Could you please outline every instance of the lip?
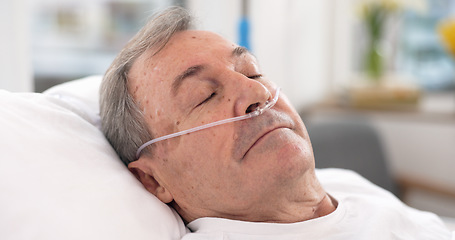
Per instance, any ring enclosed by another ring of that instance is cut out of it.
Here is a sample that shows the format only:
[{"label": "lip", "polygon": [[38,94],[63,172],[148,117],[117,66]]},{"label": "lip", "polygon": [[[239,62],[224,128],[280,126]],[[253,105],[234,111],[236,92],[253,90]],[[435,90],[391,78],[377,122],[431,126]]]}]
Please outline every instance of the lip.
[{"label": "lip", "polygon": [[235,134],[237,137],[232,148],[234,159],[237,159],[239,161],[243,161],[251,149],[259,145],[272,133],[282,128],[286,128],[293,131],[295,125],[293,118],[289,115],[285,113],[272,108],[265,112],[261,115],[253,118],[247,119],[244,121],[238,122],[238,127]]},{"label": "lip", "polygon": [[268,129],[267,129],[259,134],[258,135],[252,143],[247,149],[244,155],[243,156],[244,159],[250,151],[252,149],[256,146],[260,144],[261,140],[262,141],[269,135],[276,130],[282,129],[285,128],[289,128],[285,126],[275,126],[275,127]]}]

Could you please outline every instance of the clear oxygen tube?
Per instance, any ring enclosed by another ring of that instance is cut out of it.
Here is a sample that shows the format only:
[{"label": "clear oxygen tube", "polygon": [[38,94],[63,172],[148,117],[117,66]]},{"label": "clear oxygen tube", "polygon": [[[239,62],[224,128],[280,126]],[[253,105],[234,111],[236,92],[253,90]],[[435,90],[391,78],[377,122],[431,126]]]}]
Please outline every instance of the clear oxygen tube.
[{"label": "clear oxygen tube", "polygon": [[136,153],[136,159],[138,159],[142,150],[148,146],[157,142],[165,140],[183,135],[198,131],[212,127],[224,124],[243,120],[258,116],[262,114],[265,111],[273,107],[276,103],[279,97],[280,89],[281,88],[277,88],[275,95],[273,99],[269,101],[267,101],[263,107],[259,107],[253,111],[245,115],[240,116],[221,120],[210,123],[189,129],[163,136],[153,139],[145,143],[139,147]]}]

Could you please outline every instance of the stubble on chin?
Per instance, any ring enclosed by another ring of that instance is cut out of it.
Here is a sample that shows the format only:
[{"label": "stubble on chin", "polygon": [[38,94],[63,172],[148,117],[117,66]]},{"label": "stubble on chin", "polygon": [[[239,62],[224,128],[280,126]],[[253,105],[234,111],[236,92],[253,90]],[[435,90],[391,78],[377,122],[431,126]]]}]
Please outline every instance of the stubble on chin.
[{"label": "stubble on chin", "polygon": [[[259,116],[236,123],[234,135],[234,143],[232,149],[232,156],[239,161],[242,161],[246,154],[250,149],[255,142],[266,132],[275,127],[286,128],[290,131],[294,131],[295,124],[292,119],[292,118],[285,114],[274,110],[270,110]],[[280,145],[280,140],[286,141],[286,138],[278,138],[273,145]]]}]

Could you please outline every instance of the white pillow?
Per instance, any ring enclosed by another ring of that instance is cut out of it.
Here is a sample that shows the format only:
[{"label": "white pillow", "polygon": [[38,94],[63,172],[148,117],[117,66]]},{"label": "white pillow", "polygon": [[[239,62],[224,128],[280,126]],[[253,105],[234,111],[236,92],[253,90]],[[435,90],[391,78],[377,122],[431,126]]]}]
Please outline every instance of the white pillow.
[{"label": "white pillow", "polygon": [[36,93],[12,93],[0,90],[0,146],[1,152],[0,165],[0,240],[22,239],[107,239],[111,240],[122,239],[164,239],[180,239],[187,231],[180,217],[169,207],[147,192],[122,163],[97,126],[99,122],[98,109],[98,91],[100,76],[76,81],[58,86],[42,94]]}]

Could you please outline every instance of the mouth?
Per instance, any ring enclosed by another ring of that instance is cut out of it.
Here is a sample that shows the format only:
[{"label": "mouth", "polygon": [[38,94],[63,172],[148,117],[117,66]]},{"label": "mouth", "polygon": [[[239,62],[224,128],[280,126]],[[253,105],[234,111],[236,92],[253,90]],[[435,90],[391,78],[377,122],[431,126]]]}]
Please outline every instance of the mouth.
[{"label": "mouth", "polygon": [[269,137],[271,137],[276,133],[284,129],[294,131],[294,122],[292,118],[287,114],[281,112],[274,109],[270,109],[263,114],[254,118],[248,119],[240,123],[238,128],[236,129],[236,133],[237,137],[232,148],[234,158],[239,161],[243,161],[248,154],[251,153],[251,150],[260,146],[262,147],[265,142],[270,140]]},{"label": "mouth", "polygon": [[259,135],[253,143],[247,149],[243,156],[244,159],[247,156],[251,149],[255,148],[256,146],[261,144],[261,142],[265,141],[265,139],[273,133],[277,131],[289,127],[282,126],[279,126],[272,128],[265,131],[260,134]]}]

